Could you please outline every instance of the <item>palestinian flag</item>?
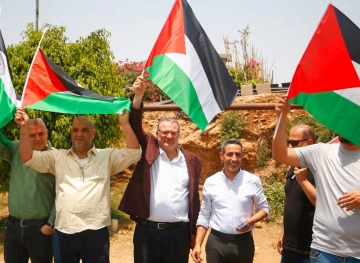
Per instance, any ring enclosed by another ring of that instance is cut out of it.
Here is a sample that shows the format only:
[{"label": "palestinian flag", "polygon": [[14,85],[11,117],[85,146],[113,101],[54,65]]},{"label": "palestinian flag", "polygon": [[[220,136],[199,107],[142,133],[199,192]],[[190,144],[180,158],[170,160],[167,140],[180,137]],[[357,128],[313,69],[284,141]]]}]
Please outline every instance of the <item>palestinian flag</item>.
[{"label": "palestinian flag", "polygon": [[102,96],[82,87],[74,80],[63,71],[52,61],[45,55],[41,49],[38,49],[36,53],[30,69],[23,93],[22,103],[23,107],[32,109],[69,114],[113,114],[122,112],[124,110],[130,111],[130,99],[107,96]]},{"label": "palestinian flag", "polygon": [[[14,90],[11,77],[11,73],[6,50],[2,35],[0,30],[0,129],[9,123],[13,118],[16,111],[16,94]],[[0,140],[10,146],[11,146],[11,142],[0,132]]]},{"label": "palestinian flag", "polygon": [[352,142],[360,146],[360,46],[360,30],[353,22],[334,6],[330,4],[306,50],[296,70],[292,80],[288,95],[288,99],[290,103],[301,105],[320,122],[332,130],[346,138]]},{"label": "palestinian flag", "polygon": [[164,26],[153,48],[145,66],[146,70],[150,73],[150,79],[168,95],[193,121],[203,131],[217,114],[231,105],[237,94],[238,88],[231,78],[224,64],[194,14],[186,0],[176,0],[176,1]]}]

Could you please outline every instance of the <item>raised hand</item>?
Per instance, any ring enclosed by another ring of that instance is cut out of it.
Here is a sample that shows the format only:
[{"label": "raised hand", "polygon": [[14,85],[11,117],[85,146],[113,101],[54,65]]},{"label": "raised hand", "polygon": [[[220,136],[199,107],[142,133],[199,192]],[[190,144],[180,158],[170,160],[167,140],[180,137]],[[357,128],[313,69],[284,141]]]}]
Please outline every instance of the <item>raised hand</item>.
[{"label": "raised hand", "polygon": [[14,116],[14,120],[16,124],[20,127],[23,127],[28,124],[29,120],[29,117],[23,108],[17,108],[16,112]]}]

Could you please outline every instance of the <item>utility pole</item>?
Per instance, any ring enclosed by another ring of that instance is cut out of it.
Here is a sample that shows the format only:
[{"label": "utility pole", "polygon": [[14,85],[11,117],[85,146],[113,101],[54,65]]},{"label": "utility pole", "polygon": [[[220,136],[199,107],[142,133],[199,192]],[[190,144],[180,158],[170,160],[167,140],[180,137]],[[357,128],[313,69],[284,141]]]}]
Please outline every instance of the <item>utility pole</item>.
[{"label": "utility pole", "polygon": [[36,15],[35,28],[36,32],[38,30],[38,26],[39,14],[39,0],[36,0]]}]

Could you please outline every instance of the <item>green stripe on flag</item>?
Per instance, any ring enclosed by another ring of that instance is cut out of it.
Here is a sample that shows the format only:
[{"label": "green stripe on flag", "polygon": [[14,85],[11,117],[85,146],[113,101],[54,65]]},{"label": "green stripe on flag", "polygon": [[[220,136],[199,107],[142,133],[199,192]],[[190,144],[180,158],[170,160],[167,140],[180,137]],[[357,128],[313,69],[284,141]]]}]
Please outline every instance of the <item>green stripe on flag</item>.
[{"label": "green stripe on flag", "polygon": [[314,118],[330,129],[338,133],[352,142],[360,146],[360,138],[359,134],[360,130],[360,107],[354,103],[334,92],[321,92],[312,94],[300,93],[295,97],[287,101],[290,103],[302,105]]},{"label": "green stripe on flag", "polygon": [[71,95],[66,93],[52,93],[43,100],[30,105],[25,108],[47,111],[68,114],[116,114],[121,112],[125,110],[131,111],[130,108],[131,101],[126,98],[121,98],[119,97],[112,101],[105,101],[101,100],[93,99],[87,97]]},{"label": "green stripe on flag", "polygon": [[147,69],[150,74],[151,80],[159,87],[181,108],[202,131],[204,131],[210,121],[207,120],[192,82],[179,66],[165,55],[160,55],[155,57],[151,66]]},{"label": "green stripe on flag", "polygon": [[0,79],[0,128],[4,127],[6,124],[12,120],[16,111],[16,107],[9,97],[6,91],[5,90],[5,86],[1,78]]}]

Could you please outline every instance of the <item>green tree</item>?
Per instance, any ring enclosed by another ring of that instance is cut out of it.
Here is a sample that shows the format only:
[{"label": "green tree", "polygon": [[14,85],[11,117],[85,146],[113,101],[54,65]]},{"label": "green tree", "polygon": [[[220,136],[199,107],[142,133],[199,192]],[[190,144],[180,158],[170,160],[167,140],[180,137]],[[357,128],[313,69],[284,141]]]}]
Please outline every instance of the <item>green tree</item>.
[{"label": "green tree", "polygon": [[[7,49],[10,64],[12,71],[14,88],[17,94],[22,94],[23,89],[26,79],[34,54],[45,28],[49,27],[41,44],[41,48],[47,56],[59,66],[63,70],[81,85],[86,88],[102,95],[115,96],[123,96],[123,89],[125,82],[120,75],[116,74],[117,67],[114,61],[114,56],[110,48],[109,41],[110,33],[103,29],[98,30],[91,33],[86,37],[72,42],[65,36],[66,27],[61,27],[49,25],[44,25],[42,29],[38,31],[35,30],[33,24],[29,24],[26,29],[22,34],[23,40],[19,43],[14,45],[10,45]],[[55,148],[70,148],[71,144],[70,135],[70,127],[75,115],[69,115],[59,114],[41,111],[27,110],[30,118],[38,117],[43,119],[46,124],[49,131],[49,139]],[[95,145],[100,148],[107,147],[119,143],[122,136],[122,131],[117,127],[118,119],[118,115],[90,115],[97,131],[94,141]],[[0,161],[0,179],[1,185],[0,192],[8,192],[9,170],[9,165],[4,161]],[[18,129],[13,121],[3,129],[4,134],[10,139],[14,140],[18,139]]]}]

